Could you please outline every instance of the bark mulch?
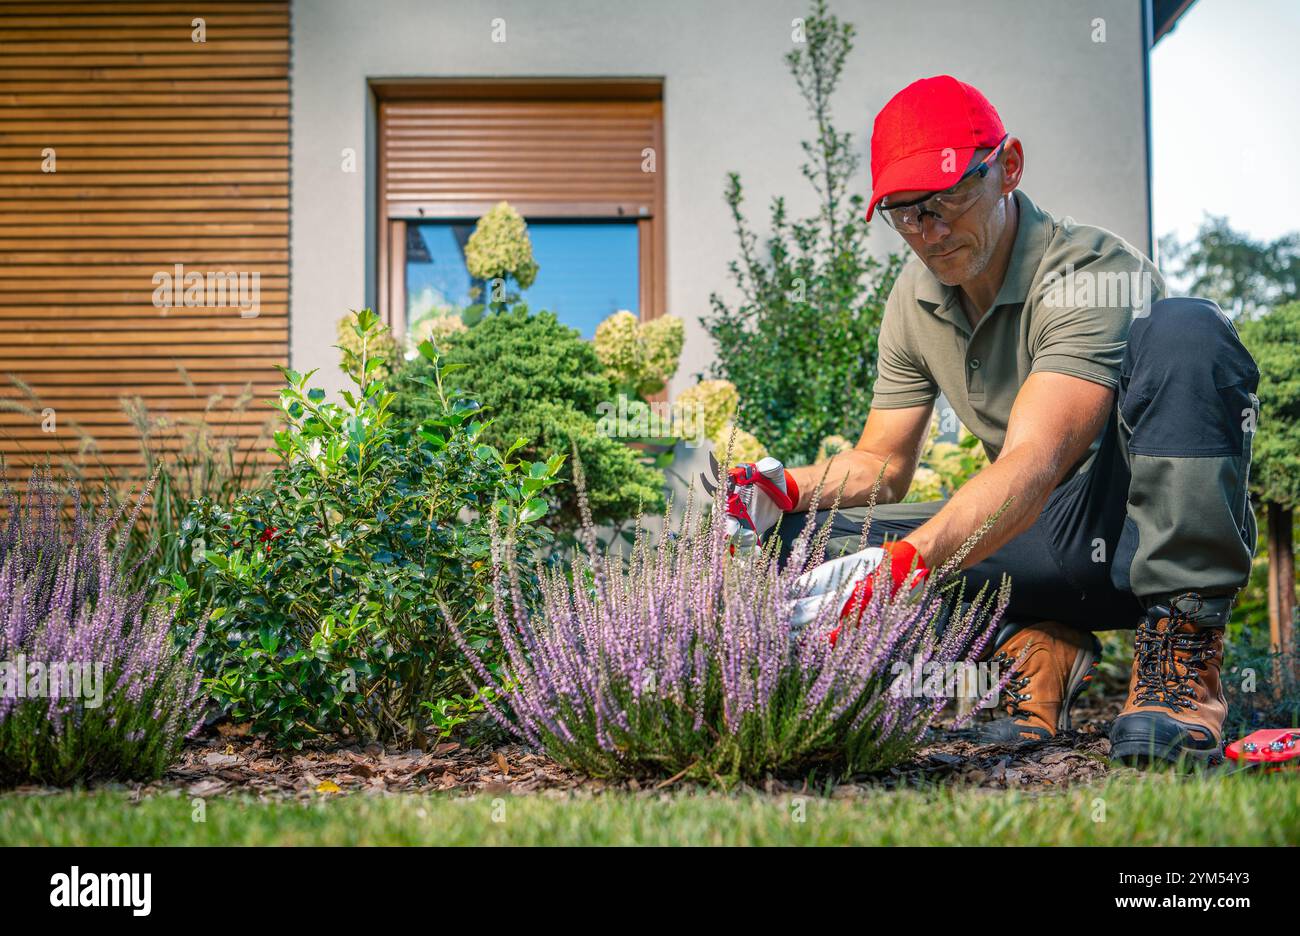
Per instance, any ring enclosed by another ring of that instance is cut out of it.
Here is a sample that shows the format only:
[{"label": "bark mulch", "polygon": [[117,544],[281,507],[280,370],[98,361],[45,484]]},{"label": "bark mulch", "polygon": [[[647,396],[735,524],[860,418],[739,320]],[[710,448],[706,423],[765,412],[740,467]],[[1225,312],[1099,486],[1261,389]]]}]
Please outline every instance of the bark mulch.
[{"label": "bark mulch", "polygon": [[[569,770],[543,755],[513,743],[471,748],[448,741],[429,750],[392,750],[379,745],[325,745],[300,751],[281,750],[247,733],[247,726],[222,725],[210,736],[188,745],[180,763],[160,781],[142,788],[142,794],[179,789],[194,797],[243,792],[257,797],[302,798],[348,794],[389,794],[407,792],[439,792],[459,794],[593,793],[608,790],[651,793],[676,785],[664,782],[591,780]],[[1014,748],[980,744],[961,736],[937,732],[910,761],[883,774],[836,782],[828,788],[831,796],[853,796],[881,788],[956,786],[1002,789],[1051,790],[1102,779],[1110,770],[1105,729],[1116,705],[1104,702],[1094,710],[1081,710],[1080,728],[1047,740]],[[767,793],[811,792],[809,781],[771,778],[760,786]]]},{"label": "bark mulch", "polygon": [[[544,755],[515,744],[468,747],[450,741],[426,750],[396,750],[377,744],[324,744],[298,751],[277,747],[249,733],[247,725],[220,724],[185,747],[180,761],[158,782],[128,787],[138,796],[181,793],[202,798],[233,793],[273,799],[436,792],[464,795],[541,794],[560,796],[622,790],[646,795],[687,786],[673,781],[606,781],[587,778],[561,766]],[[956,786],[1002,790],[1014,789],[1046,791],[1099,780],[1111,772],[1105,731],[1120,702],[1105,698],[1075,706],[1077,728],[1049,740],[1016,747],[978,744],[959,734],[936,731],[910,761],[881,774],[843,780],[770,778],[758,787],[767,794],[814,793],[846,798],[884,789]],[[20,787],[13,792],[35,794],[58,792],[50,787]]]}]

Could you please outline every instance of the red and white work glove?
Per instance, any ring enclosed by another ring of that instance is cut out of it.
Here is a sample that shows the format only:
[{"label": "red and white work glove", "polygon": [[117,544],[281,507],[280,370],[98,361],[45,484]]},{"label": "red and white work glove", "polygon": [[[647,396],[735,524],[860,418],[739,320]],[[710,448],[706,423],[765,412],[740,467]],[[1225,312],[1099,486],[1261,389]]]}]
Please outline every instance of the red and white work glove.
[{"label": "red and white work glove", "polygon": [[769,456],[756,463],[745,463],[729,469],[726,490],[726,534],[734,549],[738,539],[745,540],[750,532],[756,546],[762,549],[763,539],[784,513],[793,510],[800,497],[798,486],[779,460]]},{"label": "red and white work glove", "polygon": [[883,547],[872,547],[820,565],[802,575],[797,581],[800,592],[807,595],[796,602],[792,623],[799,628],[813,622],[829,600],[834,601],[842,586],[852,583],[839,614],[840,623],[828,637],[833,647],[845,623],[857,623],[872,596],[876,569],[884,562],[889,561],[890,596],[904,589],[910,591],[920,586],[929,572],[922,557],[911,544],[904,541],[893,541]]}]

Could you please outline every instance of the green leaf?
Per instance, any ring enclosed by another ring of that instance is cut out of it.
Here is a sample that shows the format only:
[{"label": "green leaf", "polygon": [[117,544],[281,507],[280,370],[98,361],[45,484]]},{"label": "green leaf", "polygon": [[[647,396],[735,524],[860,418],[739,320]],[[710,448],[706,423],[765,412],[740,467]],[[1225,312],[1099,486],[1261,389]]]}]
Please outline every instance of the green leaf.
[{"label": "green leaf", "polygon": [[520,513],[520,521],[526,523],[532,523],[546,514],[548,507],[547,503],[542,498],[532,498],[525,503]]}]

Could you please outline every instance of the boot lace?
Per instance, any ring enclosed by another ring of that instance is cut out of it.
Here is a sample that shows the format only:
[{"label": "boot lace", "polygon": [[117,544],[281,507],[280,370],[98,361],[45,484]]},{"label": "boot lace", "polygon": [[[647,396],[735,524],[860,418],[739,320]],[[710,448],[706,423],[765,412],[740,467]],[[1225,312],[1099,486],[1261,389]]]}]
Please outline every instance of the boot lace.
[{"label": "boot lace", "polygon": [[1030,695],[1023,692],[1030,680],[1021,670],[1015,667],[1018,658],[1014,658],[1004,651],[1000,651],[993,656],[991,661],[1000,668],[1007,667],[1011,673],[999,696],[998,706],[1003,707],[1013,720],[1025,717],[1029,717],[1030,713],[1020,704],[1031,699]]},{"label": "boot lace", "polygon": [[1135,645],[1137,672],[1136,698],[1140,702],[1151,702],[1165,706],[1174,711],[1185,709],[1196,711],[1194,682],[1199,673],[1207,668],[1208,662],[1215,654],[1218,632],[1209,628],[1180,632],[1179,627],[1195,617],[1201,602],[1196,596],[1183,596],[1191,598],[1196,606],[1190,610],[1180,607],[1181,599],[1171,602],[1171,611],[1162,630],[1159,626],[1159,620],[1149,615],[1140,622]]}]

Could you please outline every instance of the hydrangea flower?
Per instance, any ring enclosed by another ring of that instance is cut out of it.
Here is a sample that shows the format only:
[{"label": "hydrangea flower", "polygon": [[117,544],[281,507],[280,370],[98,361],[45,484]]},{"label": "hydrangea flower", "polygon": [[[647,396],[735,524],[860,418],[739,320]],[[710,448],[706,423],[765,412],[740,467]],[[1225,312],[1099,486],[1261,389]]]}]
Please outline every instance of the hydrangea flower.
[{"label": "hydrangea flower", "polygon": [[680,407],[702,407],[705,436],[712,440],[716,440],[721,437],[724,428],[734,420],[739,407],[739,396],[734,384],[727,380],[716,379],[701,381],[681,392],[676,399]]},{"label": "hydrangea flower", "polygon": [[488,282],[496,279],[513,278],[521,289],[527,289],[535,280],[538,271],[525,221],[513,207],[503,200],[480,218],[465,246],[465,260],[468,271],[473,278]]},{"label": "hydrangea flower", "polygon": [[684,341],[684,323],[677,316],[662,316],[642,323],[631,311],[620,310],[602,321],[597,327],[593,342],[598,358],[617,383],[642,396],[647,396],[663,389],[676,372]]}]

